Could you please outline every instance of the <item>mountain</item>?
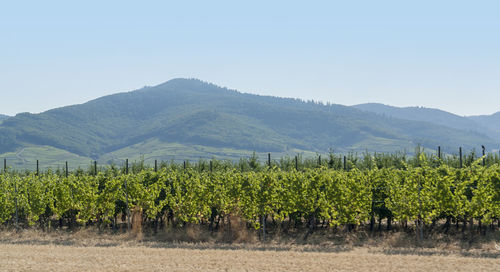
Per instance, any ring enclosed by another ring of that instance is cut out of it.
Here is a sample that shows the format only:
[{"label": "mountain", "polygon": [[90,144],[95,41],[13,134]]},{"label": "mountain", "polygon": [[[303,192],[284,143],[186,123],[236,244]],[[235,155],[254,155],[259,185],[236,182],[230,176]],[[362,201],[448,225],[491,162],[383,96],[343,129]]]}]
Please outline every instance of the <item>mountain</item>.
[{"label": "mountain", "polygon": [[327,153],[332,147],[337,151],[371,151],[390,152],[404,149],[412,151],[417,144],[434,149],[439,145],[452,151],[459,146],[471,148],[495,143],[489,137],[471,130],[463,130],[427,122],[406,120],[373,114],[351,107],[333,104],[324,104],[296,99],[246,94],[194,79],[174,79],[156,86],[102,97],[83,104],[54,109],[38,114],[22,113],[4,120],[0,127],[0,153],[7,153],[14,157],[28,156],[29,149],[43,154],[38,147],[44,147],[45,153],[66,154],[70,153],[81,158],[116,160],[130,155],[132,151],[139,155],[155,154],[159,158],[165,158],[158,150],[164,150],[180,157],[190,154],[224,157],[256,151],[283,154],[300,152]]},{"label": "mountain", "polygon": [[9,116],[1,114],[0,115],[0,122],[1,122],[6,119],[10,117]]},{"label": "mountain", "polygon": [[491,115],[470,116],[468,118],[474,121],[478,124],[482,126],[495,133],[494,137],[497,139],[500,139],[500,112],[498,112]]},{"label": "mountain", "polygon": [[376,103],[367,103],[353,106],[352,107],[368,112],[372,112],[384,116],[407,120],[420,121],[427,122],[439,125],[466,131],[470,131],[480,133],[489,136],[490,138],[497,139],[500,137],[500,113],[497,113],[496,116],[488,116],[466,117],[456,115],[442,110],[422,107],[397,107]]}]

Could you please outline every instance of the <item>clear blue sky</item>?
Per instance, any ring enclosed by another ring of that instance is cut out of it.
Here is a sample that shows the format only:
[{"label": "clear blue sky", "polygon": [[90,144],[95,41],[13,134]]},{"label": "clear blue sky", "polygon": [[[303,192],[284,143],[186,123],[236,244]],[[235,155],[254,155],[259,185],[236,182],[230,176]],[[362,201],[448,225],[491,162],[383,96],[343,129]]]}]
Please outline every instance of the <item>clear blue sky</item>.
[{"label": "clear blue sky", "polygon": [[38,1],[0,1],[0,113],[37,112],[60,106],[79,103],[108,94],[136,89],[146,85],[154,85],[176,77],[193,77],[245,92],[318,100],[349,105],[368,102],[379,102],[399,106],[423,106],[440,108],[462,115],[490,114],[500,110],[500,1],[245,1],[125,1]]}]

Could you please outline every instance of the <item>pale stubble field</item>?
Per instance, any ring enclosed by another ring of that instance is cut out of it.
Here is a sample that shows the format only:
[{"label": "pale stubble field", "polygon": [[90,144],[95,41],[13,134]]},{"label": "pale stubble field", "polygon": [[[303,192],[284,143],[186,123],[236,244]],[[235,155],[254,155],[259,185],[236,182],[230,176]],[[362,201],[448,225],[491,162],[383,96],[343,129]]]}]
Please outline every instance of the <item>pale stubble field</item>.
[{"label": "pale stubble field", "polygon": [[0,249],[0,271],[160,271],[500,271],[500,260],[496,258],[487,258],[452,256],[399,254],[386,254],[361,248],[354,249],[344,252],[307,252],[291,250],[281,251],[272,250],[216,249],[160,248],[138,247],[84,247],[53,245],[27,245],[1,244]]},{"label": "pale stubble field", "polygon": [[500,271],[500,251],[495,248],[495,243],[491,243],[480,249],[463,250],[459,249],[413,248],[382,246],[277,244],[272,242],[264,244],[258,242],[243,244],[165,242],[138,240],[123,236],[104,236],[96,240],[90,233],[67,236],[49,235],[45,236],[31,233],[15,234],[0,232],[0,271],[427,271]]}]

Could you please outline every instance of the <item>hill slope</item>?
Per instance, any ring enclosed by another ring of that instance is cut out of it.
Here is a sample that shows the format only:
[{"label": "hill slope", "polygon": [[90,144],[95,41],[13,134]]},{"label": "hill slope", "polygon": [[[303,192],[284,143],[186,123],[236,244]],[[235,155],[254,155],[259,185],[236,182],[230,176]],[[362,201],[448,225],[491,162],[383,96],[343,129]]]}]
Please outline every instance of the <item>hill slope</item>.
[{"label": "hill slope", "polygon": [[245,94],[193,79],[174,79],[157,86],[144,88],[135,91],[107,96],[82,104],[55,109],[39,114],[22,113],[5,120],[0,126],[0,153],[16,151],[25,146],[49,146],[81,156],[96,159],[131,146],[146,142],[166,145],[176,143],[186,146],[204,146],[214,148],[228,148],[240,150],[283,153],[304,150],[315,152],[326,152],[331,148],[340,151],[354,150],[391,151],[404,149],[411,150],[418,144],[431,148],[440,145],[454,150],[458,146],[470,148],[483,144],[493,144],[493,140],[484,135],[471,131],[460,130],[426,122],[404,120],[375,115],[350,107],[339,105],[326,105],[294,99]]},{"label": "hill slope", "polygon": [[480,125],[495,133],[495,138],[500,138],[500,112],[497,112],[497,113],[490,115],[471,116],[469,117],[468,118],[474,121]]},{"label": "hill slope", "polygon": [[0,122],[8,118],[9,118],[9,116],[1,114],[0,115]]},{"label": "hill slope", "polygon": [[364,111],[376,113],[382,115],[400,119],[418,121],[422,121],[466,131],[472,131],[487,135],[491,138],[496,138],[500,137],[500,113],[497,113],[498,117],[496,118],[489,116],[465,117],[456,115],[442,110],[422,107],[397,107],[376,103],[368,103],[352,106],[353,107]]}]

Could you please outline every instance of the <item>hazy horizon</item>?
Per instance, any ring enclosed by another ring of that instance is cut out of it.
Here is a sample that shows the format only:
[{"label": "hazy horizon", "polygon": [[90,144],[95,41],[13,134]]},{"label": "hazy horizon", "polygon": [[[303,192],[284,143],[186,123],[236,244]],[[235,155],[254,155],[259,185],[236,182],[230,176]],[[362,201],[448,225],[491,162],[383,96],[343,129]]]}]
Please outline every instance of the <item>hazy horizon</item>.
[{"label": "hazy horizon", "polygon": [[420,1],[416,4],[397,1],[310,1],[306,3],[287,1],[237,3],[229,1],[168,3],[161,1],[142,1],[138,3],[122,1],[71,3],[63,1],[3,3],[0,13],[0,33],[5,41],[0,44],[0,74],[0,113],[12,115],[22,112],[39,113],[53,108],[82,103],[106,95],[159,84],[173,78],[196,78],[242,92],[352,105],[366,103],[381,103],[397,107],[416,106],[441,109],[461,116],[492,114],[499,111],[500,89],[500,38],[496,33],[500,31],[499,3],[495,1]]}]

